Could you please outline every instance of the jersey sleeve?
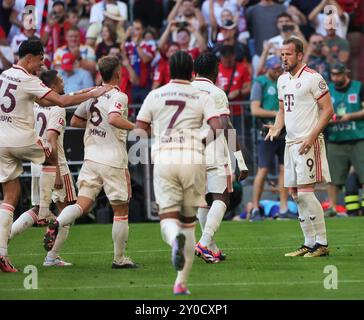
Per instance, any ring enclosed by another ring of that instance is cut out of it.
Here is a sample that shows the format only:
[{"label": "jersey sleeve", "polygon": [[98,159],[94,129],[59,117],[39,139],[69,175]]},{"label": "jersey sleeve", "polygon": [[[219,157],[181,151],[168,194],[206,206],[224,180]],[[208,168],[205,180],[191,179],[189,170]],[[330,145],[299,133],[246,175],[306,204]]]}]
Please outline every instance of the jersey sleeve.
[{"label": "jersey sleeve", "polygon": [[48,87],[42,83],[42,81],[38,78],[34,76],[24,83],[24,90],[29,94],[36,97],[36,98],[41,99],[47,96],[47,95],[53,90]]},{"label": "jersey sleeve", "polygon": [[220,112],[220,115],[230,115],[230,112],[228,99],[225,93],[221,90],[220,92],[220,90],[213,96],[216,109]]},{"label": "jersey sleeve", "polygon": [[86,101],[78,105],[78,106],[74,113],[74,116],[85,121],[87,121],[87,113],[88,101]]},{"label": "jersey sleeve", "polygon": [[328,86],[326,82],[321,75],[322,74],[316,73],[314,75],[313,73],[313,78],[311,82],[311,92],[313,96],[316,100],[320,100],[323,96],[327,94],[329,90],[328,91]]},{"label": "jersey sleeve", "polygon": [[122,94],[118,94],[115,98],[113,98],[109,107],[109,109],[108,114],[113,113],[117,113],[121,114],[128,109],[128,100],[126,95]]},{"label": "jersey sleeve", "polygon": [[207,122],[213,118],[217,118],[220,117],[221,113],[218,108],[217,108],[214,100],[208,95],[206,95],[203,105],[203,115]]},{"label": "jersey sleeve", "polygon": [[148,94],[148,95],[144,101],[139,112],[137,116],[137,121],[144,122],[149,124],[151,123],[153,119],[152,114],[152,98],[151,94]]},{"label": "jersey sleeve", "polygon": [[282,83],[281,80],[283,78],[279,77],[277,81],[277,86],[278,96],[278,100],[282,102],[283,100],[282,84],[280,83]]},{"label": "jersey sleeve", "polygon": [[50,112],[49,117],[48,125],[47,127],[47,131],[54,131],[58,133],[59,134],[61,134],[64,129],[64,128],[66,121],[66,113],[64,109],[53,107]]}]

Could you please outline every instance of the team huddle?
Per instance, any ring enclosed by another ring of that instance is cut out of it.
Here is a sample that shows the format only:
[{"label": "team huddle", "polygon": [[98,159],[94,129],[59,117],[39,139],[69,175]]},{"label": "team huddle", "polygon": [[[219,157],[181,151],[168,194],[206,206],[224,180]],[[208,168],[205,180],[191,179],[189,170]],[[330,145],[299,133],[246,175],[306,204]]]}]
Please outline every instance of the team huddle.
[{"label": "team huddle", "polygon": [[[209,264],[225,261],[226,257],[214,240],[229,203],[234,171],[230,154],[233,154],[239,170],[238,181],[245,179],[249,173],[230,119],[229,103],[225,92],[214,85],[218,71],[218,62],[215,56],[208,53],[200,55],[194,62],[189,54],[183,51],[176,52],[170,59],[171,82],[149,93],[140,110],[135,124],[128,120],[128,98],[118,87],[120,80],[120,60],[114,57],[105,57],[99,60],[98,66],[103,82],[102,86],[64,95],[63,80],[54,70],[42,70],[43,48],[39,41],[23,41],[19,49],[19,63],[0,74],[0,183],[2,183],[4,199],[0,206],[0,269],[4,272],[17,272],[8,255],[8,246],[14,236],[23,232],[35,223],[48,226],[42,242],[47,253],[43,266],[72,266],[58,255],[67,239],[71,224],[91,209],[102,188],[113,210],[114,218],[112,229],[114,256],[112,263],[113,269],[138,268],[137,264],[127,256],[129,201],[132,196],[128,166],[127,137],[130,130],[153,136],[152,155],[154,166],[154,191],[159,210],[161,233],[164,241],[171,247],[172,263],[177,272],[173,293],[177,295],[189,295],[187,283],[195,254]],[[278,79],[279,111],[275,124],[270,126],[266,139],[276,138],[285,125],[287,131],[285,161],[285,187],[289,188],[299,207],[299,219],[305,239],[304,245],[295,251],[285,255],[312,257],[327,255],[328,249],[323,211],[314,193],[314,184],[330,180],[325,151],[321,133],[334,112],[326,84],[322,77],[302,64],[303,50],[299,39],[289,39],[284,44],[282,59],[286,73]],[[85,129],[84,139],[85,157],[77,181],[78,195],[75,190],[62,146],[66,124],[65,111],[66,106],[77,106],[71,120],[71,126]],[[19,178],[23,171],[22,161],[32,161],[32,207],[13,223],[13,213],[20,197]],[[197,244],[195,237],[196,216],[201,226],[202,235]],[[59,212],[57,217],[49,210],[53,200]],[[233,146],[228,143],[233,132]],[[191,83],[193,72],[196,76]]]}]

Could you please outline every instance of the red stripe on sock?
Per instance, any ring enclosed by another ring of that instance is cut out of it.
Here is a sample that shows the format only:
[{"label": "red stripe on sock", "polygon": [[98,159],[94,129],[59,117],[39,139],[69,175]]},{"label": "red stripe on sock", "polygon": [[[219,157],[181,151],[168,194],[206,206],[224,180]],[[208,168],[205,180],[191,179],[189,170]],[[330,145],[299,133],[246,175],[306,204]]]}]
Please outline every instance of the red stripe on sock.
[{"label": "red stripe on sock", "polygon": [[296,190],[299,192],[314,192],[314,188],[302,188],[300,189]]},{"label": "red stripe on sock", "polygon": [[11,205],[6,203],[2,203],[1,205],[0,203],[0,209],[6,210],[12,212],[14,212],[15,209],[16,208]]},{"label": "red stripe on sock", "polygon": [[194,223],[185,224],[187,223],[180,223],[181,228],[192,228],[196,226],[196,222],[192,222]]},{"label": "red stripe on sock", "polygon": [[35,223],[39,220],[38,219],[37,215],[33,210],[29,210],[27,213],[30,215]]}]

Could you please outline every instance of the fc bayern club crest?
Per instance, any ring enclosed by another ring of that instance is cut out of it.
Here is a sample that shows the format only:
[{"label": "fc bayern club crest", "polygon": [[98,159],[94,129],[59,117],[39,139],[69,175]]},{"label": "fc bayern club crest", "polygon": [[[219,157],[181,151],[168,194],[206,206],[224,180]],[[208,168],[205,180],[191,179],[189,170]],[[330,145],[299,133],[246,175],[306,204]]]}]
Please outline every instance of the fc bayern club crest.
[{"label": "fc bayern club crest", "polygon": [[299,81],[296,85],[296,89],[298,89],[302,86],[300,82]]}]

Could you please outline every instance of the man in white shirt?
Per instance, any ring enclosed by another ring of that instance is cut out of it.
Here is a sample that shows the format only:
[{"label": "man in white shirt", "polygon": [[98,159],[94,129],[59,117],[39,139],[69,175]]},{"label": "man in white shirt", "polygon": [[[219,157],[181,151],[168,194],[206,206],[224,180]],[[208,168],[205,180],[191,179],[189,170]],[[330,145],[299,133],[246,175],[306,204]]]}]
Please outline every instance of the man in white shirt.
[{"label": "man in white shirt", "polygon": [[321,205],[314,193],[314,187],[318,183],[331,181],[326,155],[325,146],[322,132],[334,114],[332,103],[326,82],[320,74],[303,64],[303,43],[297,38],[293,37],[284,41],[281,53],[284,66],[285,73],[279,77],[277,85],[278,89],[279,109],[274,125],[266,125],[269,130],[265,140],[277,138],[285,125],[286,129],[286,142],[284,166],[284,183],[285,187],[290,189],[291,194],[297,203],[299,211],[299,219],[305,239],[304,245],[292,252],[286,254],[286,256],[293,256],[316,257],[328,255],[329,251],[327,241],[324,213]]},{"label": "man in white shirt", "polygon": [[[230,112],[228,99],[224,91],[214,85],[218,72],[218,62],[215,55],[210,53],[201,55],[194,61],[194,71],[197,76],[192,83],[193,86],[208,94],[214,99],[215,107],[219,110],[221,121],[225,130],[225,136],[221,134],[214,142],[206,145],[206,169],[207,177],[206,196],[207,206],[199,208],[197,216],[199,220],[202,232],[201,238],[196,245],[195,254],[200,257],[208,263],[216,263],[225,260],[226,256],[222,252],[217,246],[214,239],[214,235],[218,230],[229,203],[229,193],[233,192],[232,179],[233,171],[231,167],[231,163],[230,152],[228,144],[234,144],[230,147],[235,148],[234,156],[237,158],[240,174],[239,180],[245,179],[248,173],[248,169],[246,165],[233,127],[229,118]],[[206,122],[203,129],[209,129]]]},{"label": "man in white shirt", "polygon": [[107,11],[107,5],[110,4],[116,4],[118,7],[120,12],[120,16],[124,19],[122,20],[128,20],[128,9],[127,5],[123,2],[114,0],[104,0],[94,4],[91,8],[90,17],[90,21],[89,19],[90,24],[97,22],[102,22],[104,19],[104,11]]},{"label": "man in white shirt", "polygon": [[178,51],[170,58],[170,68],[171,80],[168,84],[150,92],[146,98],[138,114],[136,127],[149,132],[152,128],[154,137],[154,143],[152,147],[152,159],[154,163],[154,188],[156,199],[159,209],[162,236],[165,242],[172,247],[172,261],[177,273],[173,291],[175,295],[189,295],[190,293],[187,287],[187,281],[193,262],[195,242],[195,221],[198,208],[206,204],[204,199],[205,185],[204,145],[200,129],[205,120],[213,130],[222,129],[220,118],[220,111],[216,110],[214,100],[206,93],[192,86],[190,80],[192,76],[193,64],[191,56],[183,51]]},{"label": "man in white shirt", "polygon": [[95,89],[75,96],[61,96],[43,84],[35,75],[43,65],[44,53],[41,41],[23,41],[19,49],[19,62],[11,68],[3,72],[0,76],[0,181],[3,189],[4,199],[0,207],[0,269],[4,272],[17,272],[8,257],[8,241],[13,220],[13,213],[20,197],[20,187],[19,176],[23,173],[22,162],[26,160],[39,164],[44,164],[42,175],[44,185],[50,188],[54,185],[56,177],[56,167],[47,158],[50,153],[49,148],[37,137],[34,127],[34,116],[33,107],[35,99],[42,104],[53,106],[57,105],[63,107],[78,104],[92,97],[97,97],[107,91],[109,87]]},{"label": "man in white shirt", "polygon": [[91,209],[102,187],[109,200],[114,213],[112,236],[114,243],[114,259],[111,267],[115,269],[128,268],[134,268],[138,266],[128,257],[124,255],[129,232],[128,219],[128,204],[131,197],[131,189],[126,146],[127,131],[134,128],[134,124],[127,120],[128,110],[128,97],[117,87],[120,82],[120,62],[118,58],[112,57],[105,57],[99,60],[98,67],[104,83],[113,86],[113,89],[96,99],[91,99],[78,106],[71,121],[72,126],[86,129],[84,137],[85,153],[84,161],[77,181],[79,190],[77,203],[65,208],[53,223],[49,224],[47,232],[44,238],[44,246],[47,251],[51,251],[58,238],[58,234],[64,226],[72,223]]}]

